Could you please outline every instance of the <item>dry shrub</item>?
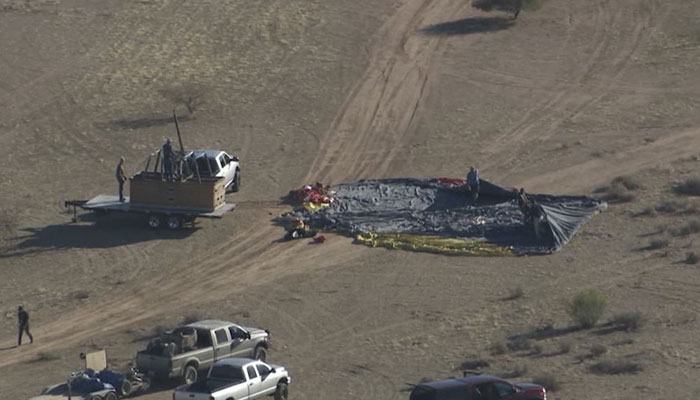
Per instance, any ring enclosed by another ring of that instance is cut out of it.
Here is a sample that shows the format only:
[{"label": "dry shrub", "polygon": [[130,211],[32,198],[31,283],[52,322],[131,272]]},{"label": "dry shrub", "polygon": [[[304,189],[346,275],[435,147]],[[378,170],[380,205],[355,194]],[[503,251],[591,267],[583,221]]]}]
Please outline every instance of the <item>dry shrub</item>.
[{"label": "dry shrub", "polygon": [[642,186],[637,179],[629,176],[618,176],[611,181],[611,185],[614,186],[618,185],[623,187],[628,190],[636,190],[642,188]]},{"label": "dry shrub", "polygon": [[533,383],[543,386],[547,391],[556,392],[562,387],[560,383],[554,374],[549,373],[545,373],[537,376],[532,379]]},{"label": "dry shrub", "polygon": [[615,184],[607,188],[604,194],[601,196],[603,200],[614,203],[625,203],[630,202],[635,200],[635,195],[628,190],[625,186],[619,184]]},{"label": "dry shrub", "polygon": [[641,365],[637,363],[629,361],[613,360],[604,360],[592,365],[590,368],[592,372],[600,374],[606,374],[610,375],[621,374],[634,374],[643,370]]},{"label": "dry shrub", "polygon": [[544,349],[542,345],[538,343],[536,343],[536,344],[532,346],[532,351],[531,351],[533,355],[539,355],[543,353]]},{"label": "dry shrub", "polygon": [[593,289],[589,289],[579,293],[567,305],[567,311],[576,324],[585,329],[593,327],[601,316],[605,308],[606,302],[606,298],[599,292]]},{"label": "dry shrub", "polygon": [[665,248],[669,245],[669,241],[665,239],[655,239],[650,241],[648,245],[643,249],[648,250],[656,250],[660,249]]},{"label": "dry shrub", "polygon": [[601,344],[595,344],[590,348],[591,357],[595,358],[599,357],[604,354],[608,351],[607,347]]},{"label": "dry shrub", "polygon": [[518,336],[508,342],[508,348],[513,351],[517,351],[530,350],[532,347],[532,341],[522,336]]},{"label": "dry shrub", "polygon": [[185,324],[185,325],[201,321],[204,319],[202,315],[198,312],[194,312],[187,315],[183,318],[183,324]]},{"label": "dry shrub", "polygon": [[692,177],[681,181],[673,187],[673,191],[678,194],[694,196],[700,196],[700,177]]},{"label": "dry shrub", "polygon": [[42,351],[37,354],[36,362],[37,361],[52,361],[60,359],[61,357],[57,352],[51,351]]},{"label": "dry shrub", "polygon": [[693,252],[688,252],[686,255],[685,263],[690,264],[692,265],[697,264],[700,262],[700,257],[697,253]]},{"label": "dry shrub", "polygon": [[640,312],[627,312],[618,314],[611,318],[608,324],[616,327],[627,332],[636,332],[640,330],[644,324],[645,320],[644,315]]},{"label": "dry shrub", "polygon": [[90,292],[86,290],[80,290],[73,293],[73,298],[78,300],[82,300],[87,299],[90,297]]},{"label": "dry shrub", "polygon": [[700,232],[700,220],[693,220],[686,223],[686,224],[677,229],[672,230],[671,233],[675,236],[686,236]]},{"label": "dry shrub", "polygon": [[637,217],[648,216],[653,217],[657,216],[657,211],[654,206],[650,206],[648,207],[647,207],[642,210],[632,214],[633,217]]},{"label": "dry shrub", "polygon": [[464,370],[475,370],[479,369],[488,368],[490,364],[486,360],[479,358],[469,358],[460,364],[459,369]]},{"label": "dry shrub", "polygon": [[508,296],[503,299],[505,300],[515,300],[523,297],[524,293],[522,287],[517,287],[513,289],[512,288]]},{"label": "dry shrub", "polygon": [[559,342],[559,353],[562,354],[566,354],[570,352],[572,348],[572,342],[569,340],[564,340]]},{"label": "dry shrub", "polygon": [[508,347],[507,346],[505,342],[501,341],[494,343],[489,347],[489,353],[492,355],[501,355],[507,352]]}]

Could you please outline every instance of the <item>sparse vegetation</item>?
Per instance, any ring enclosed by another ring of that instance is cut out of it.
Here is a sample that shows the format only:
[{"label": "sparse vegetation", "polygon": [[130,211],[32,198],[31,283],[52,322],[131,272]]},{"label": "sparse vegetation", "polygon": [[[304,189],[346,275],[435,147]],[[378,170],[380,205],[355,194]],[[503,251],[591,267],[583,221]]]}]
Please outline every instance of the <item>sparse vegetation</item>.
[{"label": "sparse vegetation", "polygon": [[154,326],[152,330],[153,335],[158,336],[170,329],[167,326],[158,324],[160,325],[158,325]]},{"label": "sparse vegetation", "polygon": [[559,354],[566,354],[570,352],[572,348],[572,342],[569,340],[563,340],[559,342]]},{"label": "sparse vegetation", "polygon": [[671,233],[675,236],[686,236],[700,232],[700,220],[693,220],[686,223],[686,224],[677,229],[672,230]]},{"label": "sparse vegetation", "polygon": [[479,369],[488,368],[489,364],[486,360],[479,358],[468,358],[460,364],[458,369],[463,370],[475,370]]},{"label": "sparse vegetation", "polygon": [[700,177],[691,177],[693,178],[688,178],[679,182],[673,187],[673,191],[678,194],[694,196],[700,196]]},{"label": "sparse vegetation", "polygon": [[509,294],[503,299],[509,301],[518,299],[523,297],[524,293],[522,287],[517,287],[513,289],[512,288]]},{"label": "sparse vegetation", "polygon": [[606,353],[607,353],[608,350],[606,346],[601,344],[596,344],[591,347],[590,352],[592,358],[597,358],[601,356]]},{"label": "sparse vegetation", "polygon": [[602,197],[602,199],[613,203],[625,203],[633,201],[636,199],[635,195],[623,186],[621,185],[612,185],[606,192]]},{"label": "sparse vegetation", "polygon": [[544,349],[542,345],[543,344],[537,343],[532,346],[532,350],[531,351],[533,355],[540,355],[543,353]]},{"label": "sparse vegetation", "polygon": [[554,374],[546,373],[533,377],[532,382],[540,385],[544,387],[548,391],[554,392],[558,391],[562,387],[560,383]]},{"label": "sparse vegetation", "polygon": [[90,295],[89,291],[85,290],[81,290],[73,293],[73,298],[79,300],[89,299]]},{"label": "sparse vegetation", "polygon": [[522,336],[518,336],[508,342],[508,348],[513,351],[517,351],[530,350],[532,347],[532,341]]},{"label": "sparse vegetation", "polygon": [[615,315],[607,324],[618,328],[627,332],[636,332],[640,330],[643,325],[645,320],[643,314],[640,312],[627,312]]},{"label": "sparse vegetation", "polygon": [[593,289],[589,289],[576,295],[568,305],[567,311],[572,318],[580,327],[585,329],[593,327],[601,316],[605,308],[606,302],[606,298],[599,292]]},{"label": "sparse vegetation", "polygon": [[500,373],[496,373],[495,375],[500,377],[504,379],[511,379],[521,377],[527,374],[528,369],[526,365],[522,364],[520,364],[515,366],[513,370]]},{"label": "sparse vegetation", "polygon": [[693,264],[698,264],[700,261],[700,257],[697,253],[693,252],[688,252],[686,255],[685,263],[695,265]]},{"label": "sparse vegetation", "polygon": [[204,319],[202,315],[198,312],[194,312],[187,315],[183,318],[183,323],[186,324],[190,324]]},{"label": "sparse vegetation", "polygon": [[501,341],[494,343],[489,347],[489,351],[491,355],[501,355],[506,353],[508,348],[505,342]]},{"label": "sparse vegetation", "polygon": [[643,249],[645,250],[656,250],[668,247],[669,243],[670,242],[666,239],[655,239],[650,241],[648,245]]},{"label": "sparse vegetation", "polygon": [[637,363],[629,361],[613,360],[604,360],[592,365],[590,368],[592,372],[600,374],[606,374],[610,375],[619,374],[634,374],[643,370],[641,365]]},{"label": "sparse vegetation", "polygon": [[51,351],[42,351],[37,354],[37,359],[35,360],[39,362],[44,361],[52,361],[60,359],[61,357],[57,352]]},{"label": "sparse vegetation", "polygon": [[629,176],[618,176],[611,181],[612,186],[618,185],[623,187],[628,190],[636,190],[642,187],[640,183],[636,179]]}]

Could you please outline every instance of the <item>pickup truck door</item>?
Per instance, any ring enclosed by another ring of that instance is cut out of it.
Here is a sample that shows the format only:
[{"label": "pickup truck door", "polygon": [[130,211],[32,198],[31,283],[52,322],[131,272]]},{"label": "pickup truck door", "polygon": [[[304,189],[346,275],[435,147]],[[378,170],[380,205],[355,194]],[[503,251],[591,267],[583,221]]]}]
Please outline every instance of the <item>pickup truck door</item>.
[{"label": "pickup truck door", "polygon": [[230,353],[232,357],[253,358],[253,351],[250,339],[249,338],[249,334],[244,330],[242,328],[232,324],[229,328],[229,332],[232,339],[230,347]]},{"label": "pickup truck door", "polygon": [[274,379],[268,377],[271,373],[271,368],[267,365],[261,362],[256,364],[257,370],[261,380],[260,392],[265,395],[271,395],[275,392],[277,384]]},{"label": "pickup truck door", "polygon": [[225,153],[218,155],[217,160],[221,168],[221,174],[225,179],[225,185],[228,185],[232,180],[234,171],[231,171],[231,163],[230,165],[231,158]]},{"label": "pickup truck door", "polygon": [[214,360],[217,361],[226,358],[230,357],[230,343],[231,341],[229,335],[228,330],[224,328],[214,330],[214,342],[213,346],[214,352]]},{"label": "pickup truck door", "polygon": [[261,379],[256,370],[255,365],[248,365],[246,368],[246,375],[248,379],[247,383],[248,385],[248,395],[247,399],[252,399],[264,396],[261,392]]}]

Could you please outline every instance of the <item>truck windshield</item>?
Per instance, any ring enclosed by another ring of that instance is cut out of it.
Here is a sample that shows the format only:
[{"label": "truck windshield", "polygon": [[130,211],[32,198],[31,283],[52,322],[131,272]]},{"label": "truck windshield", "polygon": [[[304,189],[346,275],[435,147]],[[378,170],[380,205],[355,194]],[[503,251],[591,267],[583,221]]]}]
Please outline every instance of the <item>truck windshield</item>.
[{"label": "truck windshield", "polygon": [[217,365],[213,366],[210,374],[210,378],[215,379],[219,379],[232,381],[245,380],[242,369],[239,367],[228,365]]}]

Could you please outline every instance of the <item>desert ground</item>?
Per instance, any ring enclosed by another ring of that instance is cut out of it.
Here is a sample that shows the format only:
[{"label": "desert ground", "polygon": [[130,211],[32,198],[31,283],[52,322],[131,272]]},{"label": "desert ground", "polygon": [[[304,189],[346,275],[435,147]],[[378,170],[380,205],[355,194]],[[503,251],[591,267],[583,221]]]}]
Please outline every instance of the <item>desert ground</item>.
[{"label": "desert ground", "polygon": [[[173,327],[192,316],[224,319],[272,330],[273,346],[268,360],[287,366],[293,378],[289,394],[296,399],[408,399],[404,384],[458,375],[469,365],[522,382],[544,376],[557,380],[553,399],[692,399],[700,397],[700,269],[686,255],[700,250],[698,232],[680,229],[700,217],[699,199],[674,193],[674,184],[700,175],[700,8],[689,0],[561,0],[544,2],[540,9],[524,11],[515,22],[507,12],[481,12],[463,0],[123,0],[0,0],[0,201],[0,399],[27,399],[81,367],[80,351],[105,348],[111,365],[123,368],[159,327]],[[330,184],[366,178],[462,176],[472,164],[489,180],[539,193],[606,195],[611,204],[557,254],[533,257],[458,257],[370,248],[353,244],[351,238],[329,234],[327,243],[311,246],[307,240],[279,243],[283,230],[270,221],[290,208],[278,201],[289,189],[317,181]],[[176,137],[168,117],[174,108],[182,117],[183,140],[187,148],[222,148],[241,157],[243,188],[228,198],[240,206],[221,220],[201,220],[195,230],[149,231],[138,216],[85,217],[73,224],[61,203],[116,191],[114,169],[119,156],[125,156],[127,175],[138,171],[166,137]],[[607,308],[597,328],[574,331],[565,305],[579,290],[595,289],[607,296]],[[16,348],[16,310],[20,303],[29,311],[35,342]],[[644,323],[638,331],[606,329],[601,324],[623,312],[640,312]],[[636,373],[596,374],[590,367],[604,360],[626,362],[638,367]],[[539,330],[551,333],[514,346],[507,338]],[[145,400],[171,399],[172,384],[140,397]],[[629,188],[600,190],[620,175]]]}]

